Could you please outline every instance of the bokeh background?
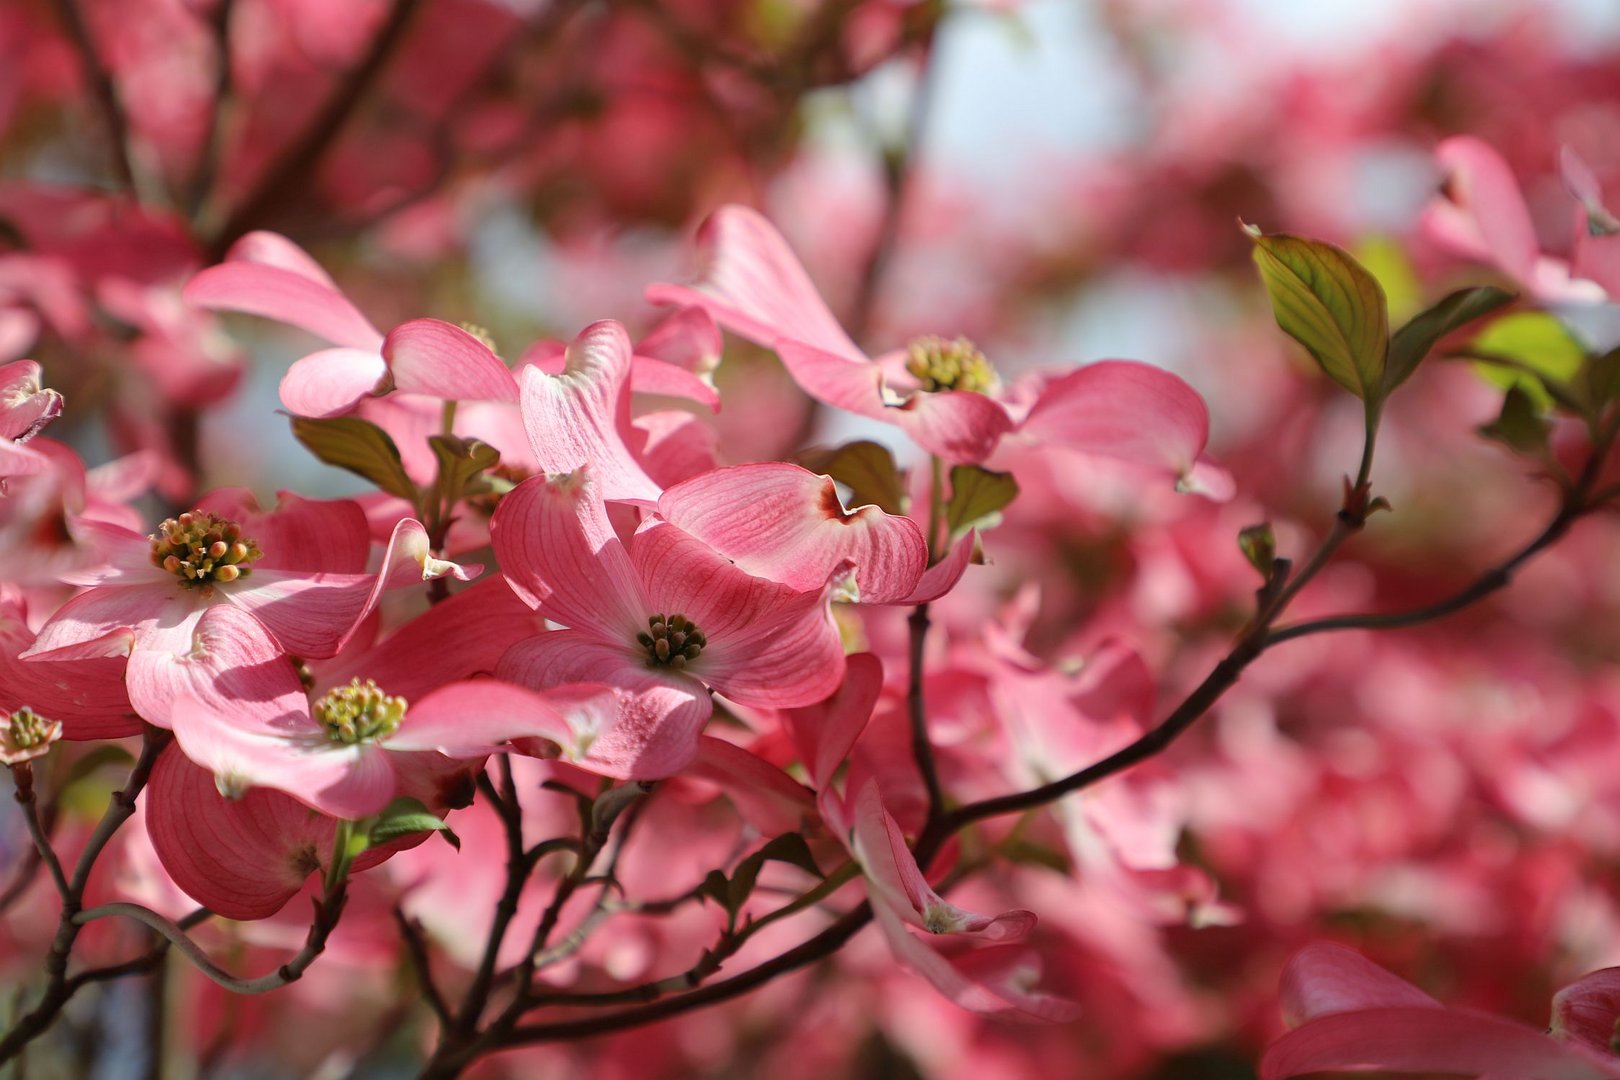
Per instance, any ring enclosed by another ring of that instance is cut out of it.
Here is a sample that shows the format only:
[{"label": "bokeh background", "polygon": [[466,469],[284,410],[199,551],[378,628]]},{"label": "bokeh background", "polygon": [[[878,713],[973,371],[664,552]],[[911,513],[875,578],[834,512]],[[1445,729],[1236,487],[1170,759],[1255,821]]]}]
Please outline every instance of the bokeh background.
[{"label": "bokeh background", "polygon": [[[1240,527],[1269,519],[1289,552],[1325,531],[1359,451],[1360,413],[1276,328],[1238,221],[1341,243],[1378,272],[1399,318],[1461,284],[1503,279],[1441,245],[1420,223],[1445,180],[1432,152],[1444,137],[1478,135],[1514,168],[1549,255],[1568,254],[1573,206],[1558,177],[1559,147],[1573,146],[1611,187],[1620,179],[1620,8],[1600,0],[1205,0],[502,2],[495,0],[7,0],[0,4],[0,341],[41,361],[70,408],[53,431],[97,465],[137,452],[154,507],[210,485],[346,495],[364,484],[307,456],[276,411],[275,384],[310,340],[266,322],[185,311],[178,287],[250,229],[276,229],[308,248],[379,328],[424,315],[485,326],[506,358],[604,317],[650,327],[645,286],[695,276],[694,229],[723,202],[756,204],[783,229],[846,326],[874,352],[928,333],[972,337],[1005,374],[1116,356],[1172,368],[1211,403],[1213,454],[1234,471],[1239,496],[1224,506],[1152,491],[1096,465],[1053,467],[985,541],[990,564],[940,607],[947,635],[970,653],[986,620],[1028,621],[1027,647],[1053,664],[1123,640],[1147,658],[1162,713],[1226,648],[1256,584],[1234,541]],[[835,961],[714,1011],[615,1038],[495,1058],[481,1075],[521,1077],[1047,1077],[1238,1080],[1281,1027],[1275,980],[1291,950],[1320,937],[1346,942],[1446,999],[1542,1023],[1554,988],[1620,958],[1620,568],[1611,521],[1592,520],[1480,608],[1424,630],[1303,642],[1268,656],[1130,796],[1163,801],[1179,859],[1200,876],[1122,901],[1064,861],[1061,830],[1087,827],[1130,858],[1101,795],[1058,820],[1034,818],[1011,866],[972,887],[1037,909],[1050,979],[1087,1010],[1076,1025],[1032,1028],[959,1013],[863,937]],[[1435,361],[1390,408],[1374,481],[1394,505],[1304,597],[1302,614],[1409,606],[1449,592],[1534,534],[1553,499],[1527,463],[1475,434],[1500,408],[1501,391],[1465,363]],[[264,1002],[228,1003],[177,971],[169,975],[170,1076],[253,1077],[411,1075],[415,992],[387,949],[357,929],[303,984]],[[768,353],[731,340],[717,376],[725,407],[708,421],[728,462],[781,458],[848,437],[878,438],[915,465],[899,434],[811,407]],[[107,1078],[140,1075],[150,1018],[141,987],[119,986],[87,1002],[40,1069]],[[0,1006],[38,964],[42,925],[23,905],[0,922]],[[296,940],[301,918],[233,938],[244,957]],[[42,519],[0,502],[0,543],[21,544]],[[658,943],[627,933],[609,964],[650,964]],[[457,897],[432,899],[453,925]]]}]

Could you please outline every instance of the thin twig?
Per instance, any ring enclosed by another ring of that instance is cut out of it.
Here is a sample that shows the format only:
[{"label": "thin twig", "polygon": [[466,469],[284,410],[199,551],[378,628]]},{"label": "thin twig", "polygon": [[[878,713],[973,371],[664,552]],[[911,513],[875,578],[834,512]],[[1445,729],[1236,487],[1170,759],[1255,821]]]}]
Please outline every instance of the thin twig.
[{"label": "thin twig", "polygon": [[402,37],[421,0],[395,0],[366,52],[328,97],[318,114],[290,148],[271,166],[213,236],[209,254],[219,259],[235,240],[252,229],[268,222],[286,203],[303,193],[325,154],[356,111]]},{"label": "thin twig", "polygon": [[187,212],[194,221],[199,218],[214,187],[223,151],[226,123],[230,112],[233,81],[230,29],[236,0],[219,0],[211,18],[209,27],[216,54],[215,78],[207,133],[191,183],[187,204]]},{"label": "thin twig", "polygon": [[440,1025],[441,1029],[447,1029],[454,1022],[452,1013],[433,977],[427,946],[420,922],[408,916],[400,906],[396,906],[391,910],[407,950],[411,965],[424,998]]},{"label": "thin twig", "polygon": [[80,925],[103,918],[124,917],[143,924],[160,934],[204,976],[234,994],[255,995],[273,991],[298,980],[324,950],[328,937],[340,918],[345,901],[344,883],[340,882],[332,892],[313,901],[315,915],[304,945],[298,953],[270,973],[254,978],[242,978],[232,975],[213,962],[204,950],[185,933],[183,928],[158,913],[138,904],[115,902],[82,911],[73,920]]},{"label": "thin twig", "polygon": [[908,619],[909,637],[909,683],[907,696],[913,756],[926,791],[928,800],[927,821],[931,825],[944,813],[945,799],[928,731],[925,695],[925,665],[926,639],[930,627],[929,604],[923,603],[917,605]]},{"label": "thin twig", "polygon": [[171,738],[169,732],[149,726],[144,729],[141,752],[123,788],[113,794],[106,811],[85,845],[63,895],[57,930],[44,963],[46,987],[41,999],[31,1011],[18,1020],[0,1042],[0,1064],[22,1054],[25,1047],[49,1027],[77,988],[70,989],[67,970],[70,955],[81,925],[77,920],[86,888],[97,858],[113,835],[134,812],[136,800],[146,784],[162,750],[167,746]]},{"label": "thin twig", "polygon": [[[70,993],[75,992],[84,985],[115,980],[126,976],[141,974],[151,971],[167,953],[170,947],[168,939],[161,936],[159,941],[145,953],[124,962],[85,970],[69,978]],[[178,929],[186,930],[199,924],[213,915],[207,908],[199,908],[176,922]]]},{"label": "thin twig", "polygon": [[[31,762],[24,762],[11,768],[15,785],[14,796],[21,809],[27,829],[33,843],[34,867],[43,862],[46,866],[54,883],[59,897],[66,902],[69,895],[69,886],[59,859],[50,842],[48,831],[38,811],[37,802],[33,787]],[[19,878],[19,882],[25,882],[28,878]]]},{"label": "thin twig", "polygon": [[137,182],[129,147],[129,127],[117,90],[110,73],[98,55],[89,29],[75,0],[55,0],[55,7],[77,54],[106,128],[113,166],[120,184],[131,193],[137,193]]}]

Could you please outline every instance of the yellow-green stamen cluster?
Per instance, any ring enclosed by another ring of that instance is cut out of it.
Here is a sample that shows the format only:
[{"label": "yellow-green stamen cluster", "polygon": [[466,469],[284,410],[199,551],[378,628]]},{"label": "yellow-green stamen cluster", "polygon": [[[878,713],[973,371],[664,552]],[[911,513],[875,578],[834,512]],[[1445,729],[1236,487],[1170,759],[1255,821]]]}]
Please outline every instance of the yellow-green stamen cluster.
[{"label": "yellow-green stamen cluster", "polygon": [[905,367],[925,391],[969,391],[989,394],[998,384],[996,373],[985,356],[964,336],[949,341],[935,336],[926,336],[910,343]]},{"label": "yellow-green stamen cluster", "polygon": [[462,322],[459,327],[477,340],[492,352],[496,352],[496,345],[492,333],[486,328],[480,325],[468,322]]},{"label": "yellow-green stamen cluster", "polygon": [[150,536],[152,563],[177,577],[184,588],[208,591],[217,583],[228,583],[250,575],[250,563],[262,557],[263,553],[252,539],[244,538],[238,525],[210,512],[198,510],[165,520],[159,527],[158,534]]},{"label": "yellow-green stamen cluster", "polygon": [[396,731],[406,714],[407,702],[404,698],[386,695],[373,680],[361,681],[354,677],[349,685],[335,688],[313,704],[312,715],[326,730],[331,741],[348,744],[384,738]]},{"label": "yellow-green stamen cluster", "polygon": [[27,706],[23,706],[11,714],[8,720],[7,741],[12,747],[19,750],[31,749],[50,740],[59,725],[42,717]]},{"label": "yellow-green stamen cluster", "polygon": [[651,665],[679,668],[698,658],[707,643],[706,637],[689,619],[680,614],[669,616],[657,614],[648,618],[649,630],[638,634],[637,639],[647,651]]}]

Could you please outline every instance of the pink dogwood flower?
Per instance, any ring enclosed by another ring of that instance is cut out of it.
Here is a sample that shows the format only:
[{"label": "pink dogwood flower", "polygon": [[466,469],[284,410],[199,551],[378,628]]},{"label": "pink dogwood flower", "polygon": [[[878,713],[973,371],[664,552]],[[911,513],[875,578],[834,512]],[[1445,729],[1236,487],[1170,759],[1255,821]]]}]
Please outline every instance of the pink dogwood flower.
[{"label": "pink dogwood flower", "polygon": [[1491,1015],[1447,1007],[1414,986],[1341,946],[1316,942],[1293,956],[1284,972],[1282,992],[1285,1013],[1295,1029],[1271,1044],[1261,1063],[1261,1080],[1279,1080],[1331,1070],[1381,1069],[1489,1076],[1498,1080],[1603,1080],[1620,1076],[1620,1060],[1615,1043],[1620,1011],[1620,967],[1597,971],[1562,989],[1554,998],[1551,1027],[1546,1031]]},{"label": "pink dogwood flower", "polygon": [[[308,877],[330,862],[337,824],[333,818],[313,813],[300,801],[272,788],[253,788],[234,801],[221,796],[209,771],[191,762],[176,745],[168,747],[159,758],[141,801],[148,835],[162,867],[179,889],[223,918],[246,921],[266,918],[276,913],[303,888]],[[355,872],[379,863],[392,853],[393,846],[368,850],[355,860]]]},{"label": "pink dogwood flower", "polygon": [[571,472],[530,478],[505,497],[490,523],[495,552],[514,591],[544,616],[568,628],[540,634],[511,648],[497,668],[498,677],[540,690],[580,681],[613,685],[618,708],[593,730],[581,733],[573,756],[586,768],[623,779],[651,779],[677,772],[695,758],[698,734],[712,711],[708,687],[744,704],[773,707],[809,704],[832,693],[844,676],[844,653],[829,611],[829,581],[806,591],[751,575],[687,532],[656,517],[648,517],[626,542],[613,531],[592,465]]},{"label": "pink dogwood flower", "polygon": [[78,525],[104,547],[106,566],[76,578],[91,587],[62,606],[43,627],[27,658],[43,661],[129,655],[127,685],[136,710],[151,723],[168,726],[169,703],[189,686],[195,668],[182,661],[196,651],[195,631],[206,610],[226,603],[240,608],[260,622],[284,651],[303,658],[332,656],[390,586],[448,575],[466,579],[468,570],[432,557],[422,524],[410,519],[396,525],[379,573],[365,573],[370,544],[367,522],[358,506],[346,500],[319,502],[284,494],[276,509],[262,513],[246,491],[223,491],[203,500],[198,509],[164,521],[155,534],[145,537],[117,525],[85,520]]},{"label": "pink dogwood flower", "polygon": [[[1605,300],[1604,286],[1591,279],[1586,267],[1543,255],[1531,212],[1509,163],[1489,144],[1474,136],[1457,136],[1442,141],[1435,151],[1436,160],[1446,176],[1443,192],[1426,207],[1420,224],[1430,235],[1460,255],[1493,266],[1541,300],[1551,303],[1593,304]],[[1585,196],[1596,200],[1595,180],[1566,164],[1566,174]],[[1591,247],[1577,239],[1577,262]],[[1584,220],[1576,236],[1588,232]]]},{"label": "pink dogwood flower", "polygon": [[[843,793],[834,784],[839,769],[850,757],[883,690],[883,666],[876,656],[866,652],[847,658],[847,676],[835,694],[811,706],[787,711],[787,727],[809,774],[823,819],[861,866],[874,917],[896,958],[959,1006],[981,1013],[1008,1013],[1059,1022],[1073,1019],[1079,1012],[1074,1003],[1034,989],[1040,978],[1039,956],[1017,945],[1036,925],[1036,915],[1026,910],[1012,910],[993,916],[968,911],[948,902],[933,888],[918,865],[893,814],[885,807],[879,783],[871,768],[858,758],[851,765]],[[988,947],[946,953],[935,944],[949,938],[989,943]]]},{"label": "pink dogwood flower", "polygon": [[[667,316],[633,346],[629,374],[630,387],[634,392],[688,399],[718,411],[720,400],[711,375],[719,363],[722,347],[720,329],[711,316],[699,307],[682,308]],[[551,375],[561,375],[566,365],[567,345],[562,341],[546,340],[531,345],[519,363],[523,366],[532,366]]]},{"label": "pink dogwood flower", "polygon": [[236,243],[221,264],[201,271],[184,287],[183,299],[203,308],[256,314],[304,329],[334,345],[296,360],[283,378],[280,389],[282,403],[295,414],[318,417],[347,413],[363,398],[396,390],[450,400],[515,401],[518,388],[512,374],[492,352],[470,332],[435,319],[416,319],[401,325],[385,338],[338,288],[330,276],[304,251],[285,238],[270,232],[251,232]]},{"label": "pink dogwood flower", "polygon": [[0,485],[7,476],[30,475],[45,471],[49,464],[42,455],[23,445],[63,411],[63,399],[60,393],[42,386],[40,365],[30,359],[0,364]]},{"label": "pink dogwood flower", "polygon": [[255,786],[278,789],[317,811],[338,818],[357,819],[381,812],[399,790],[395,764],[400,754],[435,753],[458,759],[484,758],[513,738],[549,736],[568,729],[566,721],[539,694],[491,680],[452,681],[413,701],[389,691],[396,688],[386,650],[373,654],[374,678],[354,677],[309,701],[294,668],[256,619],[235,607],[217,606],[204,613],[194,632],[194,650],[206,654],[218,677],[231,680],[230,691],[201,697],[184,694],[175,701],[170,715],[176,739],[186,756],[212,773],[222,794],[236,798]]},{"label": "pink dogwood flower", "polygon": [[1130,361],[1101,361],[1064,374],[1038,378],[1012,392],[1005,391],[985,356],[964,339],[924,338],[872,360],[852,341],[827,308],[785,240],[761,214],[741,206],[725,206],[709,218],[699,235],[704,259],[703,279],[694,287],[654,284],[646,293],[653,302],[703,306],[725,328],[776,351],[797,383],[813,398],[856,414],[898,425],[921,447],[951,463],[978,463],[987,459],[1008,436],[1144,465],[1170,473],[1181,487],[1224,499],[1232,493],[1231,477],[1203,455],[1210,419],[1202,399],[1181,379],[1160,369]]}]

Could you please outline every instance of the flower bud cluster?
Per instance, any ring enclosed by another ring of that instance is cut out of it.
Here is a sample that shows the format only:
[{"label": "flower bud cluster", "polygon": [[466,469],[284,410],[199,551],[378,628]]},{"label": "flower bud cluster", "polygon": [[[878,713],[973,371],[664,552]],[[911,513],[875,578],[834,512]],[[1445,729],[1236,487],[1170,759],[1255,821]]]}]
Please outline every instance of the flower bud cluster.
[{"label": "flower bud cluster", "polygon": [[370,678],[363,683],[356,676],[348,685],[334,688],[313,704],[311,711],[314,718],[326,728],[329,738],[335,742],[350,744],[384,738],[397,730],[406,713],[407,702],[404,698],[386,695]]},{"label": "flower bud cluster", "polygon": [[924,391],[968,391],[987,394],[995,390],[999,381],[993,368],[982,352],[968,338],[960,337],[949,341],[936,336],[925,336],[910,343],[907,348],[906,371],[917,379]]},{"label": "flower bud cluster", "polygon": [[41,756],[61,737],[62,725],[59,721],[51,721],[41,716],[28,706],[22,706],[9,716],[4,727],[0,729],[0,764],[15,765]]},{"label": "flower bud cluster", "polygon": [[210,512],[198,510],[181,514],[160,524],[158,534],[151,536],[151,563],[176,576],[183,588],[210,589],[214,583],[229,583],[251,574],[250,563],[263,557],[263,553],[254,540],[242,536],[239,526]]},{"label": "flower bud cluster", "polygon": [[706,637],[691,621],[681,614],[670,616],[657,614],[649,617],[649,630],[638,634],[637,639],[647,650],[651,663],[657,666],[666,666],[679,669],[698,658],[707,643]]}]

